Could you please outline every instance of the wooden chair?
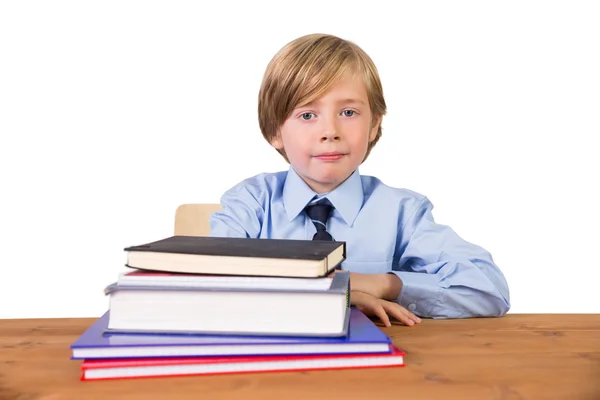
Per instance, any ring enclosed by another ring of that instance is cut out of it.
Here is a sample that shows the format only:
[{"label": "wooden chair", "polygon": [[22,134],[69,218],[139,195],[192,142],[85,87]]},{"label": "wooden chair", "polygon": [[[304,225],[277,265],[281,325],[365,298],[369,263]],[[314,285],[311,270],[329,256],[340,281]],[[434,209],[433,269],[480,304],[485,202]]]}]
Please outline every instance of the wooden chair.
[{"label": "wooden chair", "polygon": [[175,216],[174,233],[175,235],[196,236],[207,236],[210,232],[210,227],[209,220],[211,215],[222,208],[220,204],[181,204],[176,210]]}]

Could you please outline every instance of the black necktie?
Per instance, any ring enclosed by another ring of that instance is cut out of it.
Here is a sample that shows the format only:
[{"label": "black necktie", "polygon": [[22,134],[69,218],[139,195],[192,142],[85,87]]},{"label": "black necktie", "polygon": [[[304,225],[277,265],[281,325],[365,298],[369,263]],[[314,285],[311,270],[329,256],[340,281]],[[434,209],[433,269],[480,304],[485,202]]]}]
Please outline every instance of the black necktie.
[{"label": "black necktie", "polygon": [[320,240],[333,241],[332,237],[326,230],[326,224],[329,217],[334,207],[323,200],[316,203],[306,206],[305,210],[307,214],[314,224],[317,230],[312,240]]}]

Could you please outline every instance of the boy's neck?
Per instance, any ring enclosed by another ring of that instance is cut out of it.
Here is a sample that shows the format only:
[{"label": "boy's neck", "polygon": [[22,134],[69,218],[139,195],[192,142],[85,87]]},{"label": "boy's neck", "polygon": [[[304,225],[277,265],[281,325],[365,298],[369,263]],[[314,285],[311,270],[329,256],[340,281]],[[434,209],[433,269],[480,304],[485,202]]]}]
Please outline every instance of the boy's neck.
[{"label": "boy's neck", "polygon": [[346,178],[334,185],[327,186],[315,185],[310,183],[294,169],[299,178],[312,190],[319,195],[323,195],[327,194],[331,192],[340,186],[348,180],[357,170],[352,171]]}]

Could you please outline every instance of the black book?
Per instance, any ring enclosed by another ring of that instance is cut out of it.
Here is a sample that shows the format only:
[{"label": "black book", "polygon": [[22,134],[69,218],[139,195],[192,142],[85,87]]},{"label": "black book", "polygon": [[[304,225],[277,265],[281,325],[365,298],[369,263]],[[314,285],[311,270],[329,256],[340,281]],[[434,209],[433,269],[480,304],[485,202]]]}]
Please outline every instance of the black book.
[{"label": "black book", "polygon": [[276,239],[262,239],[192,236],[172,236],[155,242],[125,248],[128,267],[152,271],[202,274],[294,277],[322,277],[327,275],[339,265],[346,257],[346,242]]}]

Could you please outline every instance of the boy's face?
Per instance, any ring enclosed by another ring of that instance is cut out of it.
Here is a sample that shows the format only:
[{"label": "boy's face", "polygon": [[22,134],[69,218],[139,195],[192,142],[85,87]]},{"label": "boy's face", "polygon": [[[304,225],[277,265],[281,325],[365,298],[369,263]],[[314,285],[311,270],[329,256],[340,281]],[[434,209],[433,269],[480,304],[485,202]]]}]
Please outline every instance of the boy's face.
[{"label": "boy's face", "polygon": [[363,161],[369,144],[376,136],[380,120],[372,121],[366,87],[362,79],[355,75],[347,73],[328,92],[308,105],[296,108],[284,122],[277,137],[270,142],[275,149],[284,150],[293,168],[306,183],[317,193],[325,193],[334,189],[346,180]]}]

